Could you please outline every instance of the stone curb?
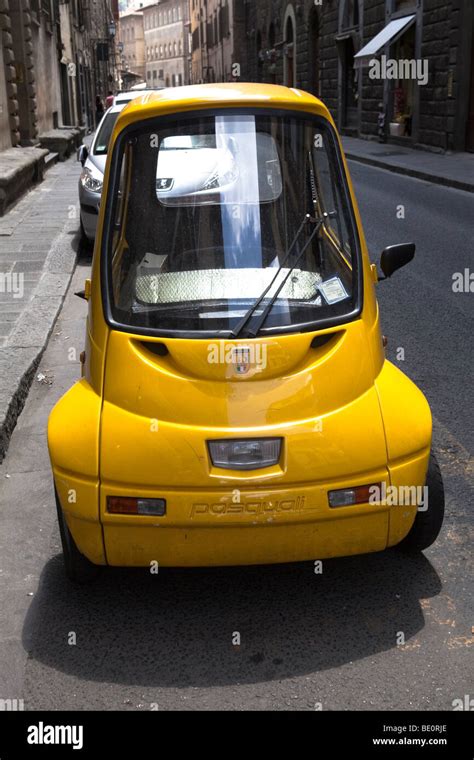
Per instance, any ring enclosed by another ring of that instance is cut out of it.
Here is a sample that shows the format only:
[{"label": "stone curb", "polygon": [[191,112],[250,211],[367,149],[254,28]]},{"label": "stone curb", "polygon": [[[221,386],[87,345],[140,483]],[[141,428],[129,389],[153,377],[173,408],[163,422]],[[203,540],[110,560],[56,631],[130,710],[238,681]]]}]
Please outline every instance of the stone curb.
[{"label": "stone curb", "polygon": [[404,166],[385,162],[375,158],[370,158],[353,153],[349,150],[344,151],[346,159],[383,169],[394,173],[412,177],[418,179],[432,183],[461,190],[472,193],[474,193],[474,182],[470,183],[443,176],[430,173]]},{"label": "stone curb", "polygon": [[[77,227],[77,219],[67,220],[62,230],[56,238],[48,254],[41,278],[30,302],[23,312],[13,331],[0,353],[0,373],[2,377],[2,387],[0,391],[0,463],[3,459],[18,418],[22,410],[38,366],[63,303],[76,265],[79,234]],[[75,236],[70,233],[78,232]]]}]

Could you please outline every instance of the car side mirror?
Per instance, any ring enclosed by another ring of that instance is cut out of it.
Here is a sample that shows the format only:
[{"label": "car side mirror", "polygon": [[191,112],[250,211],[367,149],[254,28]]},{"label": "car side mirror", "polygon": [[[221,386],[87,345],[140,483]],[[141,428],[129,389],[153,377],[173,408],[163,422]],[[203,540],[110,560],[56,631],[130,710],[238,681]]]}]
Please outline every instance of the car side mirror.
[{"label": "car side mirror", "polygon": [[89,154],[87,146],[83,144],[79,148],[77,152],[77,160],[80,161],[81,165],[84,166],[85,162],[86,161]]},{"label": "car side mirror", "polygon": [[414,243],[407,243],[403,244],[399,244],[386,247],[381,254],[380,264],[384,277],[378,279],[385,279],[390,277],[395,271],[409,263],[414,258],[416,247]]}]

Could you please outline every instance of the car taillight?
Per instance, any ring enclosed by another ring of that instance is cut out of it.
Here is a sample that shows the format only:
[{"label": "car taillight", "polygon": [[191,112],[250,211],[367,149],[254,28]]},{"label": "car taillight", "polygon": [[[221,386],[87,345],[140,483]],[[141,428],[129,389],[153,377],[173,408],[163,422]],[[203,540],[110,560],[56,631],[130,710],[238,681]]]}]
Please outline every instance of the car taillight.
[{"label": "car taillight", "polygon": [[130,514],[143,515],[162,516],[166,514],[166,499],[150,499],[109,496],[107,499],[107,512],[115,514]]},{"label": "car taillight", "polygon": [[382,483],[374,483],[372,484],[329,491],[328,496],[329,506],[334,508],[339,507],[350,506],[358,504],[372,502],[377,503],[380,499]]}]

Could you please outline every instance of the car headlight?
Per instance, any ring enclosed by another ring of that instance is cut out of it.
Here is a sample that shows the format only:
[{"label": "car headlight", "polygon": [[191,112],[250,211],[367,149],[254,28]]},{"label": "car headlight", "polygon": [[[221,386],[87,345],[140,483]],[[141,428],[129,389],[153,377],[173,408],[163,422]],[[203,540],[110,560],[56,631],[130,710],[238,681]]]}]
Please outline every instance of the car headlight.
[{"label": "car headlight", "polygon": [[215,170],[209,177],[206,181],[203,187],[204,190],[217,190],[220,188],[235,182],[238,176],[238,172],[234,169],[230,169],[222,172]]},{"label": "car headlight", "polygon": [[99,193],[102,191],[103,181],[103,177],[99,173],[95,173],[90,169],[88,167],[84,167],[81,173],[80,177],[80,181],[83,187],[92,192]]}]

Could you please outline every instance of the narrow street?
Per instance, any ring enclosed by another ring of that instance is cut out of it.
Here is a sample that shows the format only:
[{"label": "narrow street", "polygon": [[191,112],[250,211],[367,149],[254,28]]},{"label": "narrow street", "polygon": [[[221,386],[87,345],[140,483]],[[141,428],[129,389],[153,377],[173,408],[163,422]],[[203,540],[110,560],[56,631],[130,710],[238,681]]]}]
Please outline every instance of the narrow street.
[{"label": "narrow street", "polygon": [[[439,540],[421,556],[409,559],[395,550],[373,555],[325,561],[322,575],[315,574],[312,563],[260,567],[188,570],[162,570],[155,576],[144,570],[107,570],[89,587],[74,587],[64,578],[45,433],[47,417],[55,402],[79,375],[87,304],[73,296],[89,273],[90,258],[81,255],[68,294],[37,373],[44,381],[35,380],[0,469],[0,509],[4,520],[0,537],[1,651],[4,694],[25,700],[25,709],[120,710],[226,709],[322,710],[452,710],[452,701],[472,692],[472,648],[474,643],[472,533],[473,474],[472,467],[472,294],[452,292],[452,276],[472,263],[474,195],[349,162],[371,255],[374,262],[387,244],[412,241],[418,245],[414,262],[377,287],[388,356],[421,387],[429,400],[434,418],[434,445],[438,454],[446,488],[447,514]],[[240,632],[241,646],[232,646],[233,632]],[[398,206],[404,205],[405,219],[396,218]]]}]

